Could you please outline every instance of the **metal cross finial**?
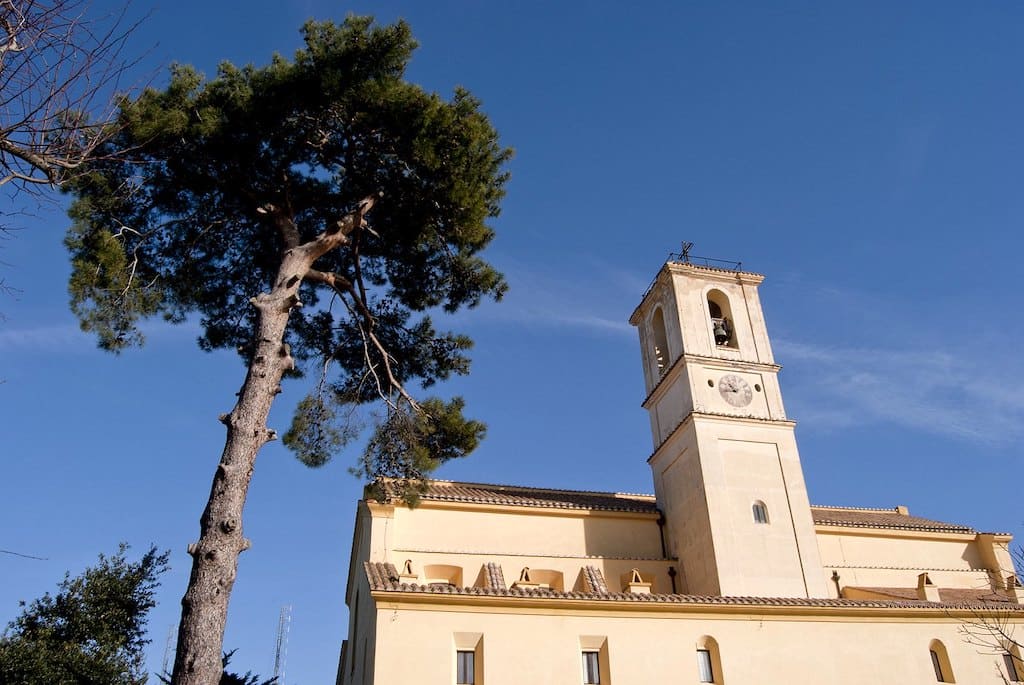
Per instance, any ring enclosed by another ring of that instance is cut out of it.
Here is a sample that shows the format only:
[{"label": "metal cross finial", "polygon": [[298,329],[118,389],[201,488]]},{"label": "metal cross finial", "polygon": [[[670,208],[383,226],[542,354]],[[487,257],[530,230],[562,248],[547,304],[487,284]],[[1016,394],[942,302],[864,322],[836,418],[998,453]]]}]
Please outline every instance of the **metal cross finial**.
[{"label": "metal cross finial", "polygon": [[683,258],[684,263],[689,263],[690,261],[689,257],[690,251],[693,247],[693,243],[685,241],[681,243],[681,254]]}]

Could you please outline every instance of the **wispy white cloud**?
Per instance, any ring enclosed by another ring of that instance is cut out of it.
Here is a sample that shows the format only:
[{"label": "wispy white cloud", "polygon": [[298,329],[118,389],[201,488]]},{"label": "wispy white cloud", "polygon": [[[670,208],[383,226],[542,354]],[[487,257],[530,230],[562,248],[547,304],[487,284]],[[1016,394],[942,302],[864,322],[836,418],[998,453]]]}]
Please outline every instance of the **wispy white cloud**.
[{"label": "wispy white cloud", "polygon": [[1024,366],[1012,355],[984,355],[947,349],[925,351],[859,347],[821,346],[782,339],[774,342],[776,354],[795,372],[787,386],[789,412],[811,429],[840,429],[883,423],[898,425],[933,434],[991,445],[1006,445],[1024,438],[1024,396],[1016,390],[1024,381]]},{"label": "wispy white cloud", "polygon": [[628,320],[637,296],[646,286],[646,282],[637,275],[612,265],[602,263],[594,257],[582,256],[575,270],[568,270],[564,264],[556,271],[515,262],[506,262],[501,265],[511,286],[510,291],[503,302],[496,306],[488,306],[470,314],[473,319],[520,326],[552,327],[580,332],[586,334],[636,336]]},{"label": "wispy white cloud", "polygon": [[71,324],[63,324],[18,328],[12,328],[0,323],[0,350],[7,351],[23,351],[52,352],[58,350],[88,345],[88,341],[77,325]]},{"label": "wispy white cloud", "polygon": [[[15,350],[26,353],[42,353],[49,354],[82,350],[90,351],[96,348],[96,339],[93,335],[81,331],[80,327],[73,322],[18,327],[6,322],[0,322],[0,351],[11,351]],[[201,331],[198,323],[191,321],[174,325],[158,320],[142,322],[140,328],[148,341],[168,339],[177,336],[196,337]]]},{"label": "wispy white cloud", "polygon": [[575,329],[585,332],[617,334],[635,336],[632,326],[626,321],[589,313],[570,314],[574,305],[570,302],[563,308],[556,305],[533,307],[520,307],[513,305],[509,307],[502,307],[502,311],[496,312],[492,319],[521,325],[538,326],[548,326]]}]

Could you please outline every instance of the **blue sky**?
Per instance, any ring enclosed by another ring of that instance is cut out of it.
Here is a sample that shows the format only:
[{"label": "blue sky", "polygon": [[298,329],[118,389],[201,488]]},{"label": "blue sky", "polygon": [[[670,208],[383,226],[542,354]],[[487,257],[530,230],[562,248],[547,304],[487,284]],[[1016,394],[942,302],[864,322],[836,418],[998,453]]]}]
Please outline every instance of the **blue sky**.
[{"label": "blue sky", "polygon": [[[1019,495],[1024,411],[1021,304],[1024,137],[1023,6],[1012,2],[664,2],[616,3],[328,2],[161,3],[136,0],[131,15],[153,12],[133,38],[140,79],[162,83],[168,62],[190,62],[210,74],[221,59],[260,63],[299,46],[298,26],[308,17],[341,19],[347,11],[408,20],[421,43],[408,77],[443,94],[462,84],[478,96],[516,158],[490,258],[513,286],[505,302],[457,315],[451,324],[476,339],[472,376],[448,384],[490,428],[478,453],[440,472],[451,479],[650,493],[650,450],[637,336],[625,321],[669,251],[693,240],[696,254],[742,260],[744,268],[768,275],[761,292],[789,415],[794,419],[812,503],[859,506],[907,505],[916,514],[1024,535]],[[114,357],[97,352],[67,310],[63,211],[4,197],[4,212],[30,207],[22,232],[0,245],[3,276],[22,292],[0,300],[0,408],[4,429],[0,548],[47,558],[42,562],[0,554],[0,621],[17,615],[17,600],[34,598],[124,539],[139,549],[153,542],[174,552],[150,625],[150,668],[158,669],[190,568],[185,546],[194,539],[224,435],[216,415],[230,408],[244,371],[234,355],[200,353],[194,327],[150,324],[147,347]],[[244,526],[254,545],[242,558],[225,642],[240,668],[270,674],[278,610],[293,605],[286,685],[331,682],[346,624],[343,592],[359,483],[346,472],[355,454],[344,454],[320,471],[307,470],[276,442],[260,453]],[[283,430],[303,385],[294,381],[279,398],[270,425]]]}]

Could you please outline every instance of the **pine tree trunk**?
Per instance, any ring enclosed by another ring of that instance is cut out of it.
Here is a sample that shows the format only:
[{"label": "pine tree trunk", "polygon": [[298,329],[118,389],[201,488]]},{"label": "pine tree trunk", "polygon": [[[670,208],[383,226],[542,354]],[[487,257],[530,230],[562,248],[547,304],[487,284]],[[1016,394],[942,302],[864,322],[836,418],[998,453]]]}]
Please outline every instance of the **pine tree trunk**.
[{"label": "pine tree trunk", "polygon": [[266,424],[273,400],[279,392],[282,376],[295,365],[284,337],[291,309],[301,305],[298,294],[300,285],[320,256],[349,244],[349,233],[364,224],[364,216],[373,207],[378,195],[361,200],[356,211],[344,217],[312,241],[299,245],[299,235],[291,218],[272,205],[265,205],[263,212],[272,215],[286,247],[272,290],[251,299],[258,312],[254,353],[236,405],[222,420],[227,427],[226,443],[213,482],[208,502],[200,521],[200,540],[188,547],[194,561],[189,583],[183,599],[172,680],[172,685],[218,685],[222,674],[222,650],[229,598],[237,572],[238,555],[251,545],[242,535],[242,513],[257,454],[262,446],[277,436]]},{"label": "pine tree trunk", "polygon": [[242,533],[242,513],[258,450],[277,435],[265,425],[273,400],[278,393],[283,374],[293,367],[293,360],[283,340],[291,309],[298,302],[297,291],[302,279],[295,276],[306,273],[310,260],[303,250],[290,250],[284,257],[275,286],[269,294],[262,294],[252,300],[259,312],[254,354],[236,404],[230,413],[221,418],[227,428],[226,443],[213,482],[208,502],[200,522],[201,534],[198,542],[188,546],[193,562],[188,588],[182,600],[182,608],[172,680],[173,685],[218,685],[222,673],[222,650],[229,598],[237,572],[238,556],[251,545]]}]

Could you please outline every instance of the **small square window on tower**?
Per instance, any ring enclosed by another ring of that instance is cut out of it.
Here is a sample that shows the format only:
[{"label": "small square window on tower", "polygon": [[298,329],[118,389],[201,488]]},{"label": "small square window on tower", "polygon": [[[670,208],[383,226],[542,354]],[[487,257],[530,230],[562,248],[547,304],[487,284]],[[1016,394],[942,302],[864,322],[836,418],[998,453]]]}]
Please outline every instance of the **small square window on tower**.
[{"label": "small square window on tower", "polygon": [[769,520],[767,508],[764,502],[756,501],[752,506],[753,519],[755,523],[762,524],[768,524]]}]

